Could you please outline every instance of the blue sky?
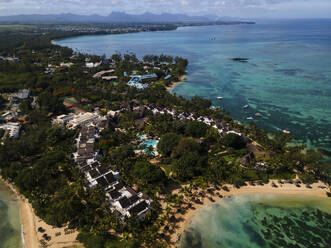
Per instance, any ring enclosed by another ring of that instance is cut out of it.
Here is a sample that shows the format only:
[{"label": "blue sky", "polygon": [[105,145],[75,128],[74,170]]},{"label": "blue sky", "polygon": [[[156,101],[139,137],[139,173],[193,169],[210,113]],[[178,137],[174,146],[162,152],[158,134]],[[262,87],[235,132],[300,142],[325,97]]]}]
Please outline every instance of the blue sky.
[{"label": "blue sky", "polygon": [[0,15],[33,14],[54,14],[61,13],[90,14],[108,15],[111,11],[121,11],[131,13],[139,13],[148,12],[159,13],[163,12],[176,13],[185,13],[191,15],[206,15],[229,16],[248,18],[331,18],[331,0],[0,0]]}]

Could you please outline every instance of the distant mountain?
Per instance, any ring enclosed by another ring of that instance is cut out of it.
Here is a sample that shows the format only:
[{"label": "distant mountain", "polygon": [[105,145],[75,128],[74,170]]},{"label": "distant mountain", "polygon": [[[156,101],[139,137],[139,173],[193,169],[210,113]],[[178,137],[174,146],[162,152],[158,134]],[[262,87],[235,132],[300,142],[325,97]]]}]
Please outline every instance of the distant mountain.
[{"label": "distant mountain", "polygon": [[78,15],[69,13],[65,14],[58,14],[42,15],[38,14],[26,15],[4,16],[0,16],[0,23],[145,23],[168,22],[206,22],[215,20],[214,17],[210,18],[203,16],[190,16],[183,14],[177,14],[163,13],[159,15],[147,12],[142,14],[136,15],[129,14],[122,12],[111,12],[108,16],[92,15]]}]

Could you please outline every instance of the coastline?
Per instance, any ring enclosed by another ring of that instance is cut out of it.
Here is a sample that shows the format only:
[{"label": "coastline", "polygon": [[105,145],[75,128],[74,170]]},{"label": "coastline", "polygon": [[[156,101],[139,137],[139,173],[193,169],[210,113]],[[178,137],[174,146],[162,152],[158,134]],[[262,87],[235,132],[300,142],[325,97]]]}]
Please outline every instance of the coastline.
[{"label": "coastline", "polygon": [[[169,236],[168,243],[170,247],[177,247],[179,243],[177,241],[177,237],[180,236],[190,223],[195,214],[204,207],[211,204],[221,201],[222,199],[219,198],[216,193],[219,193],[225,198],[237,195],[250,194],[269,194],[292,195],[301,195],[321,197],[327,198],[327,189],[321,189],[317,187],[320,185],[325,185],[322,183],[315,183],[311,185],[313,189],[308,189],[303,185],[299,188],[294,185],[296,184],[284,184],[281,186],[275,181],[270,181],[269,183],[262,186],[255,186],[247,185],[249,186],[244,186],[238,189],[230,185],[226,185],[230,191],[218,190],[214,190],[211,194],[204,190],[199,189],[195,190],[192,190],[192,193],[198,193],[203,191],[207,194],[203,197],[197,197],[202,202],[197,203],[190,200],[189,198],[185,197],[183,201],[190,203],[191,207],[187,210],[182,213],[178,212],[174,214],[176,221],[173,223],[168,222],[167,225],[169,226],[173,226],[173,232],[169,232]],[[276,188],[272,187],[272,182],[277,183],[278,187]],[[214,202],[207,198],[210,197],[214,198]]]},{"label": "coastline", "polygon": [[[9,182],[5,180],[0,176],[0,181],[13,193],[18,205],[21,225],[22,248],[35,248],[42,247],[39,240],[44,240],[42,236],[45,232],[49,236],[51,236],[51,240],[47,243],[47,247],[53,248],[76,247],[83,247],[76,239],[78,231],[71,232],[70,234],[65,234],[65,227],[60,228],[56,228],[49,225],[35,215],[34,211],[31,205],[28,201],[23,195],[19,194],[15,187]],[[43,233],[37,232],[39,227],[41,227],[46,231]],[[55,234],[59,232],[62,234],[56,237]]]},{"label": "coastline", "polygon": [[180,76],[178,81],[175,81],[171,82],[171,85],[166,87],[166,90],[169,92],[177,86],[185,82],[185,80],[187,76],[185,73],[184,75],[182,75]]}]

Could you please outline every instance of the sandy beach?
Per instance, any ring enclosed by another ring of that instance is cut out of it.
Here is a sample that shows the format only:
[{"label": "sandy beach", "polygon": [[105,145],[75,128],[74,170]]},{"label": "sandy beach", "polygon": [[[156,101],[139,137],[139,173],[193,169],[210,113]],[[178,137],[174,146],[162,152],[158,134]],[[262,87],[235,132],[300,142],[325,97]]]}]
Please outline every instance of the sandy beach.
[{"label": "sandy beach", "polygon": [[[15,187],[10,183],[4,180],[0,176],[0,180],[14,193],[19,207],[20,217],[22,227],[23,247],[26,248],[31,248],[46,247],[41,244],[40,240],[44,240],[47,247],[54,248],[63,248],[68,247],[72,248],[77,247],[83,247],[76,239],[78,232],[74,230],[67,230],[65,227],[61,228],[57,228],[46,224],[46,223],[36,216],[31,205],[25,197],[18,193]],[[46,234],[51,237],[51,241],[46,241],[42,236]],[[40,226],[45,230],[43,233],[37,231]]]},{"label": "sandy beach", "polygon": [[[277,185],[277,188],[271,186],[273,181],[271,181],[269,183],[262,186],[257,185],[255,186],[248,185],[242,187],[238,189],[231,185],[226,185],[230,191],[226,191],[222,189],[218,190],[214,189],[211,193],[208,193],[207,190],[198,189],[196,190],[192,190],[192,194],[198,194],[203,191],[205,194],[205,196],[195,197],[201,201],[197,203],[191,200],[190,197],[184,197],[183,201],[187,203],[182,204],[183,210],[189,203],[191,207],[186,210],[182,212],[176,212],[174,215],[177,220],[172,223],[168,223],[169,232],[165,234],[169,236],[169,242],[170,247],[174,247],[178,244],[177,240],[177,236],[182,234],[185,229],[190,223],[192,218],[200,209],[209,204],[212,204],[222,199],[217,194],[221,194],[224,198],[242,194],[272,194],[301,195],[305,195],[323,197],[327,197],[327,189],[321,189],[317,187],[320,185],[326,186],[322,183],[316,183],[311,185],[311,189],[306,188],[305,185],[300,185],[302,186],[297,188],[295,184],[280,184],[274,181]],[[210,200],[213,199],[214,201]]]},{"label": "sandy beach", "polygon": [[188,75],[183,75],[181,76],[180,76],[178,81],[171,82],[171,85],[167,87],[166,88],[167,91],[169,92],[178,85],[184,83],[187,76]]}]

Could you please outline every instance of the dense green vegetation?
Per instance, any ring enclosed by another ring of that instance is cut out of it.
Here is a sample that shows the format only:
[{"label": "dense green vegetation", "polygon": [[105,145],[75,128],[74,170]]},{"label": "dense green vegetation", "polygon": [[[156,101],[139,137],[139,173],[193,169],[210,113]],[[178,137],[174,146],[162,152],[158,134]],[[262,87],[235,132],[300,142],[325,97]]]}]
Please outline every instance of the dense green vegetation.
[{"label": "dense green vegetation", "polygon": [[[79,239],[87,247],[167,247],[157,231],[162,223],[159,218],[161,210],[157,195],[166,193],[169,186],[191,183],[200,186],[225,182],[240,185],[247,181],[294,178],[297,173],[304,183],[311,183],[319,179],[330,184],[330,164],[323,163],[319,152],[307,150],[302,146],[288,146],[293,137],[278,132],[271,137],[264,131],[254,125],[244,126],[232,120],[228,113],[210,108],[211,101],[197,97],[186,99],[170,94],[164,88],[172,83],[164,78],[166,68],[172,68],[172,80],[177,79],[184,74],[188,61],[178,57],[146,55],[142,61],[156,64],[160,69],[150,69],[161,79],[145,90],[128,87],[126,83],[128,79],[123,73],[135,71],[143,72],[144,63],[138,60],[134,54],[113,54],[112,59],[117,66],[114,75],[118,76],[118,85],[92,77],[97,71],[109,69],[109,65],[102,65],[98,68],[86,69],[85,64],[86,59],[93,62],[100,61],[102,57],[79,54],[75,54],[69,49],[50,44],[51,39],[73,35],[69,32],[48,30],[45,34],[40,28],[29,27],[20,29],[0,28],[0,55],[11,56],[15,54],[20,60],[19,62],[0,61],[0,91],[3,95],[0,99],[0,106],[4,109],[8,103],[5,99],[6,94],[25,88],[29,88],[33,97],[37,99],[38,107],[31,108],[31,98],[19,105],[27,121],[22,127],[20,139],[7,139],[0,147],[1,173],[3,177],[13,182],[32,204],[37,214],[50,224],[58,226],[69,224],[70,228],[77,228],[80,232]],[[63,102],[67,97],[73,97],[77,100],[79,109],[91,111],[98,107],[101,113],[106,113],[110,110],[118,110],[128,106],[152,106],[211,118],[220,122],[225,121],[229,127],[243,133],[244,138],[232,133],[221,137],[215,128],[200,122],[175,119],[169,114],[154,114],[146,109],[142,114],[129,108],[118,116],[112,119],[110,127],[102,131],[97,147],[102,154],[101,163],[119,171],[123,182],[149,195],[154,201],[153,212],[142,222],[138,223],[132,219],[124,225],[108,210],[103,192],[98,188],[86,190],[83,176],[76,167],[71,157],[74,148],[73,141],[79,132],[51,126],[51,119],[60,114],[69,113],[69,109],[64,107]],[[152,137],[160,137],[157,149],[161,155],[156,162],[151,161],[153,156],[149,153],[138,155],[133,151],[138,149],[137,135],[142,133]],[[257,151],[254,159],[246,167],[240,164],[238,160],[251,151],[252,145]],[[260,170],[255,166],[255,162],[265,162],[266,170]],[[74,64],[70,67],[60,67],[60,62],[70,62]],[[49,64],[54,65],[54,72],[44,73]],[[143,126],[137,125],[135,121],[144,119]]]}]

